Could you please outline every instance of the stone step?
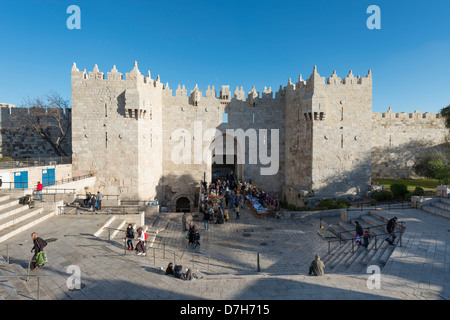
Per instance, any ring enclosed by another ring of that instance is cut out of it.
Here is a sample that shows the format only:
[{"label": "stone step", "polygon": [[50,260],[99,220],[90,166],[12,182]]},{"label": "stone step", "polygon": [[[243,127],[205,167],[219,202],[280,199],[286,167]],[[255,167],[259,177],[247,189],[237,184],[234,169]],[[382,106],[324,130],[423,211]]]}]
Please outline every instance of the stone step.
[{"label": "stone step", "polygon": [[[370,249],[368,253],[361,262],[361,263],[363,266],[367,266],[377,252],[384,243],[386,243],[385,240],[386,236],[383,236],[381,235],[376,237],[376,240],[373,238],[371,242],[369,244],[369,249]],[[376,248],[378,249],[375,249],[375,240],[377,245]]]},{"label": "stone step", "polygon": [[381,257],[382,257],[388,247],[389,246],[390,246],[388,242],[381,238],[383,240],[379,247],[378,248],[375,253],[367,263],[368,267],[370,265],[376,265],[381,266],[380,262],[379,262]]},{"label": "stone step", "polygon": [[0,202],[1,202],[5,201],[10,200],[10,196],[8,195],[0,194]]},{"label": "stone step", "polygon": [[386,223],[383,221],[373,216],[369,215],[364,215],[366,216],[362,216],[362,220],[370,227],[372,232],[378,233],[378,231],[386,232]]},{"label": "stone step", "polygon": [[[99,230],[101,232],[96,233],[96,236],[103,239],[108,239],[109,236],[111,240],[112,238],[120,232],[122,231],[113,229],[120,229],[124,226],[125,222],[125,220],[116,218],[117,217],[113,216],[109,219],[108,219],[104,226]],[[124,233],[125,229],[125,228],[123,230]]]},{"label": "stone step", "polygon": [[450,218],[450,214],[448,211],[429,205],[424,205],[426,206],[422,206],[421,209],[428,212],[438,215],[448,218]]},{"label": "stone step", "polygon": [[334,267],[334,271],[338,273],[339,272],[343,272],[347,270],[358,256],[366,252],[366,249],[362,247],[359,245],[355,245],[353,253],[351,249],[345,257],[341,260],[339,264]]},{"label": "stone step", "polygon": [[[31,272],[29,273],[30,277],[27,278],[27,270],[28,266],[25,268],[18,264],[12,264],[8,265],[8,269],[16,275],[21,276],[18,278],[14,278],[20,280],[29,293],[32,299],[38,299],[38,281],[36,277],[32,275],[45,275],[44,269],[38,269],[38,271]],[[48,277],[40,277],[39,282],[39,300],[49,300],[53,295],[50,290],[47,289],[45,285],[45,281]]]},{"label": "stone step", "polygon": [[352,246],[351,241],[347,241],[346,243],[336,255],[335,259],[334,259],[328,263],[330,268],[331,269],[332,269],[342,261],[351,250]]},{"label": "stone step", "polygon": [[439,198],[439,201],[445,204],[449,204],[450,206],[450,199],[446,198]]},{"label": "stone step", "polygon": [[34,215],[30,218],[12,225],[0,231],[0,242],[3,242],[12,237],[26,230],[31,228],[36,225],[56,215],[54,211],[42,211],[42,208],[35,208],[41,211]]},{"label": "stone step", "polygon": [[[19,274],[12,269],[12,265],[9,265],[5,263],[2,263],[0,273],[2,276],[6,276],[6,278],[0,278],[2,285],[0,288],[0,293],[8,300],[34,300],[36,299],[25,284],[26,277],[15,277]],[[19,275],[26,275],[26,273],[23,273]],[[12,275],[14,277],[8,277]]]},{"label": "stone step", "polygon": [[342,240],[343,241],[333,241],[333,243],[337,243],[340,245],[339,246],[332,249],[331,253],[327,255],[323,261],[327,263],[329,266],[333,265],[334,267],[334,262],[338,259],[340,259],[344,253],[345,252],[347,252],[349,247],[351,246],[351,242]]},{"label": "stone step", "polygon": [[339,239],[340,235],[344,235],[344,232],[346,232],[339,224],[335,224],[333,225],[329,225],[327,229],[331,232]]},{"label": "stone step", "polygon": [[434,201],[436,202],[431,202],[430,205],[440,209],[442,209],[446,211],[450,212],[450,204],[445,203],[440,201]]},{"label": "stone step", "polygon": [[339,223],[340,227],[346,231],[343,235],[344,239],[350,239],[354,238],[356,226],[351,223],[344,222],[340,221]]},{"label": "stone step", "polygon": [[0,220],[6,219],[18,213],[23,212],[27,210],[29,210],[29,206],[27,205],[16,204],[14,205],[4,209],[0,210]]},{"label": "stone step", "polygon": [[37,208],[29,209],[28,206],[25,206],[25,210],[21,210],[14,214],[7,216],[2,219],[0,219],[0,231],[20,222],[24,221],[31,218],[35,215],[40,213],[43,212],[43,208]]},{"label": "stone step", "polygon": [[0,211],[7,209],[11,207],[19,204],[19,200],[12,200],[8,198],[8,199],[1,201],[0,202]]},{"label": "stone step", "polygon": [[361,247],[355,243],[353,243],[353,250],[352,248],[352,244],[350,243],[349,251],[343,256],[333,268],[336,272],[341,272],[346,270],[351,263],[349,263],[349,261],[353,261],[353,258],[356,258],[361,252],[361,250],[357,250]]}]

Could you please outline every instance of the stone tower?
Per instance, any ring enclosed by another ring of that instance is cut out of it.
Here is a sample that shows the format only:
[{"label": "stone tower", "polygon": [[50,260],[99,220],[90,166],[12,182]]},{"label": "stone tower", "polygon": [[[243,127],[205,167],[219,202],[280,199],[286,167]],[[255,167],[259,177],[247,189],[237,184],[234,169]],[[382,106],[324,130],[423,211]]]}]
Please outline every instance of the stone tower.
[{"label": "stone tower", "polygon": [[371,126],[372,104],[372,76],[370,70],[367,76],[363,78],[354,76],[351,70],[342,81],[334,72],[327,80],[319,75],[315,66],[313,72],[308,80],[304,81],[301,76],[296,84],[288,83],[286,90],[286,158],[285,179],[283,191],[289,203],[297,203],[298,195],[313,191],[316,195],[336,197],[346,195],[358,195],[365,194],[371,178]]}]

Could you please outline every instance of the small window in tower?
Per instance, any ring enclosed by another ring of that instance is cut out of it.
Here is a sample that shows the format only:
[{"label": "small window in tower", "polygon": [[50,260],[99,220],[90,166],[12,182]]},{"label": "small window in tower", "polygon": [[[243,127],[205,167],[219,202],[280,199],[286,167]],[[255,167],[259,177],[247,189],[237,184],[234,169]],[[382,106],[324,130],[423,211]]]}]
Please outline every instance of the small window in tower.
[{"label": "small window in tower", "polygon": [[228,113],[223,113],[222,118],[222,123],[228,123]]}]

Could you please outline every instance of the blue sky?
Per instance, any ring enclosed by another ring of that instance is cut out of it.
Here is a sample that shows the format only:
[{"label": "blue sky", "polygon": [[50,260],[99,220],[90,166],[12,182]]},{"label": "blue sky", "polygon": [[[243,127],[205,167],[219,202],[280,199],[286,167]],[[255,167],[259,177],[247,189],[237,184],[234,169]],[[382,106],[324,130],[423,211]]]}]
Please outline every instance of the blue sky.
[{"label": "blue sky", "polygon": [[[371,68],[373,75],[373,112],[385,112],[390,105],[394,112],[438,112],[450,103],[450,1],[439,0],[417,1],[354,0],[276,1],[186,1],[110,0],[106,1],[56,0],[13,1],[1,0],[0,8],[0,102],[20,105],[24,98],[40,96],[54,90],[70,100],[70,70],[74,61],[80,70],[91,71],[96,63],[101,71],[108,72],[114,65],[124,74],[132,69],[135,59],[143,75],[150,69],[153,79],[158,74],[173,89],[183,83],[189,91],[197,84],[204,92],[208,85],[214,85],[218,92],[221,85],[229,85],[233,93],[236,86],[243,86],[246,93],[254,86],[261,92],[266,85],[276,92],[280,85],[286,86],[289,77],[296,83],[299,73],[305,79],[309,77],[315,64],[321,76],[329,77],[335,69],[339,77],[345,77],[350,70],[364,77]],[[377,4],[381,10],[381,30],[369,30],[366,26],[368,5]],[[66,12],[68,5],[78,5],[81,10],[81,30],[69,30],[65,24],[70,15]]]}]

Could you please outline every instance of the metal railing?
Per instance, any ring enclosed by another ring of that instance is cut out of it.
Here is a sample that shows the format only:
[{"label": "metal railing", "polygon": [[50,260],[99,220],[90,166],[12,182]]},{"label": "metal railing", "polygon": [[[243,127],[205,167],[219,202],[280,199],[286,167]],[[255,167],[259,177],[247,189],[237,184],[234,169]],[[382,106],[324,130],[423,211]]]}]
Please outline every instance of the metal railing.
[{"label": "metal railing", "polygon": [[[147,253],[151,249],[153,252],[153,265],[156,265],[156,251],[162,252],[163,259],[166,259],[166,252],[173,254],[173,263],[176,264],[176,254],[181,254],[180,258],[181,260],[186,252],[177,250],[167,249],[165,243],[159,243],[164,247],[162,248],[149,247],[148,244],[151,242],[146,240],[144,243],[144,247]],[[195,256],[203,257],[203,258],[207,259],[207,271],[209,271],[210,265],[210,256],[201,253],[189,252],[192,257],[192,267],[195,268]],[[108,230],[108,242],[112,242],[111,235],[111,230],[118,231],[126,232],[126,229],[120,229],[108,227],[104,228]],[[124,255],[127,255],[127,238],[123,236],[124,248]],[[153,240],[152,243],[156,243]],[[147,254],[146,257],[150,257]],[[135,240],[137,239],[132,239]]]},{"label": "metal railing", "polygon": [[0,275],[0,279],[3,278],[20,278],[27,277],[27,278],[26,282],[28,282],[29,278],[28,280],[29,277],[33,277],[37,278],[37,300],[40,300],[40,278],[45,277],[51,277],[54,275],[32,275],[26,274],[28,275]]},{"label": "metal railing", "polygon": [[[352,252],[355,253],[354,249],[356,237],[346,238],[341,237],[342,233],[351,233],[351,231],[343,231],[339,233],[339,239],[332,240],[330,239],[326,242],[328,242],[328,252],[330,255],[331,251],[331,243],[334,242],[339,242],[339,246],[341,246],[341,242],[347,243],[345,242],[350,241],[352,241]],[[374,237],[374,249],[377,250],[377,245],[378,239],[377,237],[390,235],[387,231],[383,233],[374,233],[370,235]],[[401,230],[392,232],[395,234],[395,233],[399,233],[399,246],[402,247],[402,237],[406,227],[402,226]],[[379,226],[371,226],[371,228],[377,227]],[[403,224],[403,222],[398,222],[399,224]],[[384,225],[378,225],[381,226],[386,226]]]},{"label": "metal railing", "polygon": [[[26,275],[0,275],[0,278],[24,278],[25,276],[25,282],[28,282],[30,277],[37,278],[37,300],[40,300],[40,278],[43,277],[50,277],[55,275],[30,275],[31,263],[33,260],[33,258],[31,258],[28,263],[28,266]],[[14,245],[21,246],[24,244],[18,243],[0,243],[0,245],[2,245],[6,246],[6,263],[10,265],[10,261],[9,246]]]},{"label": "metal railing", "polygon": [[2,184],[0,188],[0,190],[4,190],[7,189],[11,191],[11,190],[18,189],[25,190],[23,189],[28,189],[28,182],[2,182]]},{"label": "metal railing", "polygon": [[111,214],[138,214],[146,209],[141,206],[105,206],[102,205],[100,209],[97,209],[93,210],[92,206],[90,207],[75,207],[76,213],[78,215],[83,212],[99,212]]},{"label": "metal railing", "polygon": [[372,203],[354,204],[346,210],[351,211],[361,211],[373,209],[385,209],[389,210],[394,209],[407,209],[412,208],[412,203],[409,201],[399,201],[395,202],[380,202]]}]

